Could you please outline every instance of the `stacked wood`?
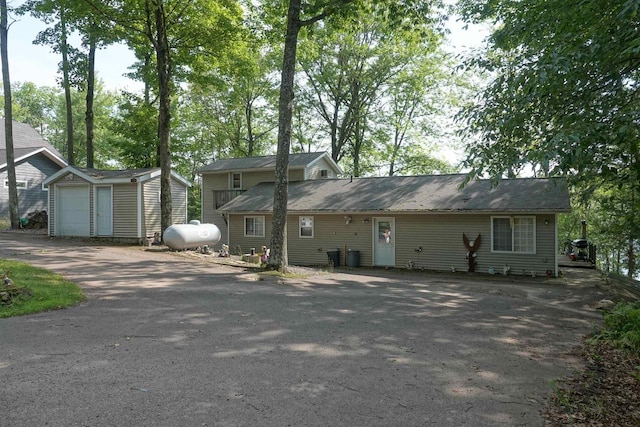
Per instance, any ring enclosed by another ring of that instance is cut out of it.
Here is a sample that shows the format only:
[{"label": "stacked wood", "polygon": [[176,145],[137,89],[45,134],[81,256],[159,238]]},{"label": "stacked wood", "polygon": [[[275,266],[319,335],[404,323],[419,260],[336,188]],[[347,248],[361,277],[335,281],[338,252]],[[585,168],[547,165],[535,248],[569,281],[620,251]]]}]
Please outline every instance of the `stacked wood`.
[{"label": "stacked wood", "polygon": [[27,214],[27,222],[23,226],[23,228],[30,229],[46,229],[48,226],[48,216],[46,211],[42,210],[43,211],[39,211],[31,212]]}]

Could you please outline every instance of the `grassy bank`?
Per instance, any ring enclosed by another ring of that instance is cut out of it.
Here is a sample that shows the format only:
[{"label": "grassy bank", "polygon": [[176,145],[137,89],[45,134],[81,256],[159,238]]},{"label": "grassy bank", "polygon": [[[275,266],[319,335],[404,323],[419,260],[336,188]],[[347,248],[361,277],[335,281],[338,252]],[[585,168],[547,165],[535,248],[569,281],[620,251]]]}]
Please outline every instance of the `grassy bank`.
[{"label": "grassy bank", "polygon": [[[0,274],[9,271],[9,277],[16,287],[27,287],[32,295],[17,295],[9,305],[0,304],[0,318],[12,317],[65,308],[80,303],[84,298],[83,293],[78,286],[59,275],[44,269],[34,267],[22,262],[0,259]],[[3,289],[4,284],[0,282],[0,293]]]}]

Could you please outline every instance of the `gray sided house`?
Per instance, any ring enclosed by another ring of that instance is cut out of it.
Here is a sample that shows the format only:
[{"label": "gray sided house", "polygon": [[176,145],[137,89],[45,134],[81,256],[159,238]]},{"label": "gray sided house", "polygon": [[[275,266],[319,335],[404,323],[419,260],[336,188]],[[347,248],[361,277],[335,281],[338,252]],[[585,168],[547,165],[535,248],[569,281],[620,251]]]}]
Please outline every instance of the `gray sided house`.
[{"label": "gray sided house", "polygon": [[[220,229],[224,240],[228,233],[227,219],[219,210],[223,205],[260,183],[275,181],[275,172],[276,156],[267,156],[227,159],[221,159],[206,166],[197,171],[202,177],[202,191],[201,196],[202,216],[202,223],[213,223]],[[343,172],[326,152],[316,152],[314,153],[289,154],[289,181],[319,180],[336,178]]]},{"label": "gray sided house", "polygon": [[[14,152],[18,198],[18,213],[20,217],[26,217],[28,213],[47,209],[48,190],[42,183],[47,177],[54,174],[68,164],[61,154],[30,125],[13,121],[13,127]],[[7,159],[4,119],[0,117],[0,217],[7,218],[10,216]]]},{"label": "gray sided house", "polygon": [[[471,243],[475,243],[475,271],[502,274],[504,268],[511,274],[558,275],[557,244],[557,214],[570,211],[568,188],[565,179],[507,179],[494,186],[488,181],[473,181],[461,189],[465,175],[438,175],[432,176],[388,177],[300,181],[290,183],[287,226],[289,262],[293,265],[327,265],[329,252],[340,251],[339,260],[342,266],[356,252],[359,265],[451,271],[469,271],[469,252],[464,242],[463,233]],[[230,245],[239,245],[244,251],[269,244],[272,218],[273,183],[261,183],[218,209],[227,215],[229,224],[228,241]]]},{"label": "gray sided house", "polygon": [[[49,187],[49,236],[99,237],[111,238],[123,241],[141,242],[161,231],[160,188],[160,168],[128,170],[98,170],[68,166],[50,177],[45,182]],[[187,192],[191,184],[179,175],[172,172],[172,189],[173,223],[187,223]]]}]

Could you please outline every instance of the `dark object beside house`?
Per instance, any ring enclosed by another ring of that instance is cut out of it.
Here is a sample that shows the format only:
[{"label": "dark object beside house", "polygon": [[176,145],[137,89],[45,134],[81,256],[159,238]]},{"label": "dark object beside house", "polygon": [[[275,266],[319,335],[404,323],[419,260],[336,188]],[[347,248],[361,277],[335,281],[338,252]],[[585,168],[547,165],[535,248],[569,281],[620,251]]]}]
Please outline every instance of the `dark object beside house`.
[{"label": "dark object beside house", "polygon": [[572,250],[569,256],[572,261],[583,261],[590,262],[595,264],[596,254],[596,246],[589,242],[587,238],[587,228],[586,221],[582,219],[581,224],[582,231],[581,238],[571,241],[571,248]]},{"label": "dark object beside house", "polygon": [[335,267],[339,267],[340,265],[340,249],[336,249],[334,250],[327,251],[329,266]]},{"label": "dark object beside house", "polygon": [[20,218],[21,227],[27,229],[46,229],[48,226],[48,216],[47,211],[43,210],[28,213],[26,218]]},{"label": "dark object beside house", "polygon": [[346,264],[347,262],[347,267],[354,268],[359,267],[360,263],[360,251],[356,250],[348,250],[347,253],[347,257]]}]

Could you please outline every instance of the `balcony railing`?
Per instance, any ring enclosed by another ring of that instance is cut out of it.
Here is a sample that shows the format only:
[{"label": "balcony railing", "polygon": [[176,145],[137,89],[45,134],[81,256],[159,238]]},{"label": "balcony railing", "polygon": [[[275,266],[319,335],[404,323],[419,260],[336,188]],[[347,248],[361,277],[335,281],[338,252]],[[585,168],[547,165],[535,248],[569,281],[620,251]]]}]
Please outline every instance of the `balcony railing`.
[{"label": "balcony railing", "polygon": [[214,208],[217,209],[235,198],[245,192],[245,190],[213,190],[214,202]]}]

